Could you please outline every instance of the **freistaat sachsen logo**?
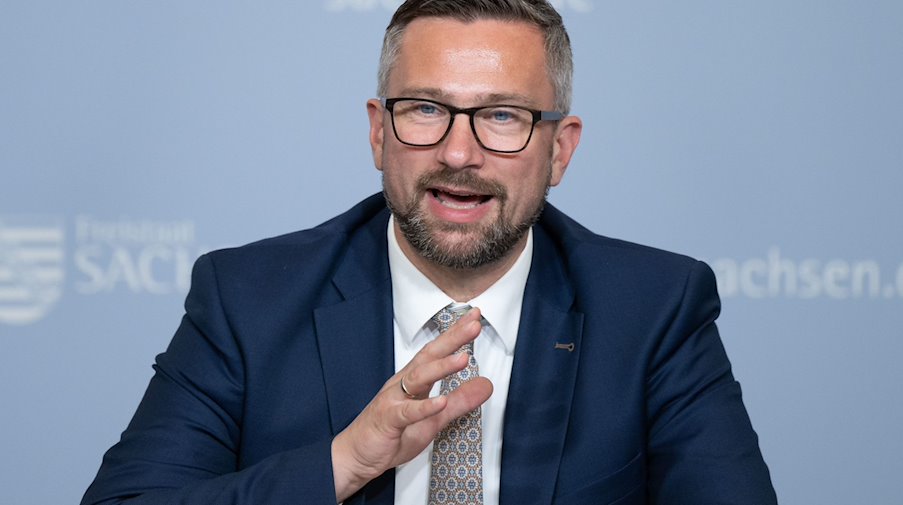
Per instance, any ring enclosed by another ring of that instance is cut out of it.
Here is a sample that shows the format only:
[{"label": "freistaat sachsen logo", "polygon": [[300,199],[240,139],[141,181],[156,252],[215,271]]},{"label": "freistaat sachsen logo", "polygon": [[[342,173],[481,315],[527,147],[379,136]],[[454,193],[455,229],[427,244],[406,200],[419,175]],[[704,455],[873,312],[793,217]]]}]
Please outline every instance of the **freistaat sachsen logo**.
[{"label": "freistaat sachsen logo", "polygon": [[61,297],[64,277],[64,249],[65,235],[62,220],[54,218],[30,216],[0,216],[0,324],[25,325],[39,320],[47,314]]}]

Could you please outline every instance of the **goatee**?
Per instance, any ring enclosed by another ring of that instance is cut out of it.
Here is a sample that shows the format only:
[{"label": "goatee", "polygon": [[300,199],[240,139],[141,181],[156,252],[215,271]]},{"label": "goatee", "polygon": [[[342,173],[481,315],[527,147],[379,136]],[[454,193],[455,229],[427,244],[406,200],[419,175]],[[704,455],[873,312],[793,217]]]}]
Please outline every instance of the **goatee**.
[{"label": "goatee", "polygon": [[[476,269],[493,263],[504,257],[525,235],[541,214],[548,194],[549,184],[545,188],[545,192],[528,215],[518,222],[511,222],[506,216],[507,192],[502,184],[475,176],[472,171],[444,168],[438,171],[426,174],[418,180],[416,190],[409,201],[405,203],[395,202],[383,186],[385,200],[406,240],[424,259],[441,266],[454,269]],[[429,221],[420,204],[422,195],[431,188],[444,186],[467,189],[475,194],[491,196],[498,206],[498,217],[489,224],[467,224]],[[448,243],[439,239],[440,232],[447,235],[458,234],[461,239]]]}]

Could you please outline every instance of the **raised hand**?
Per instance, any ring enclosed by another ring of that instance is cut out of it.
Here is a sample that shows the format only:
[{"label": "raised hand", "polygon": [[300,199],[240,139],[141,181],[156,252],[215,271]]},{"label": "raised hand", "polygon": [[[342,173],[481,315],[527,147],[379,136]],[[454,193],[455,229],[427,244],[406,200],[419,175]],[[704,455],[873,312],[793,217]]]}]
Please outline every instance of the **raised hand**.
[{"label": "raised hand", "polygon": [[467,353],[454,354],[462,345],[475,339],[481,331],[480,310],[473,309],[464,315],[450,328],[420,350],[408,364],[386,382],[380,391],[351,424],[333,440],[332,449],[333,469],[337,499],[341,502],[366,484],[387,470],[409,461],[422,451],[449,422],[483,404],[492,394],[492,384],[485,377],[478,377],[465,383],[447,396],[427,397],[434,383],[452,373],[462,370],[467,364]]}]

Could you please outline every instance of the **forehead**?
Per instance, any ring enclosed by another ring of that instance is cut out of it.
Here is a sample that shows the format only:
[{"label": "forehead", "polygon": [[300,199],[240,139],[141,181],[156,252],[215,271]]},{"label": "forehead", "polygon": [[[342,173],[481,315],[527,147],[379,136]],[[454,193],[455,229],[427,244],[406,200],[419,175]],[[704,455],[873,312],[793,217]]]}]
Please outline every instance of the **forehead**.
[{"label": "forehead", "polygon": [[518,21],[483,20],[467,22],[443,18],[418,18],[408,25],[401,40],[400,51],[389,78],[389,93],[396,96],[414,92],[443,95],[455,100],[457,106],[478,105],[483,96],[505,96],[520,97],[527,106],[551,106],[554,94],[547,73],[543,33],[535,25]]}]

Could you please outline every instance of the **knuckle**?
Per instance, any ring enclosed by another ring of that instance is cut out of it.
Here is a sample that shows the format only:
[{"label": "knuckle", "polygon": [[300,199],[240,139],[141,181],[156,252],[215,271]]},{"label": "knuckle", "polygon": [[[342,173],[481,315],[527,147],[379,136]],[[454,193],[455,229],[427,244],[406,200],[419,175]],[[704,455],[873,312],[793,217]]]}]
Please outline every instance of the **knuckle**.
[{"label": "knuckle", "polygon": [[402,404],[399,411],[399,418],[402,423],[406,425],[411,423],[415,417],[412,411],[415,407],[415,402],[407,402]]},{"label": "knuckle", "polygon": [[440,340],[436,339],[429,342],[423,347],[418,355],[422,354],[427,356],[431,356],[435,351],[438,345]]}]

